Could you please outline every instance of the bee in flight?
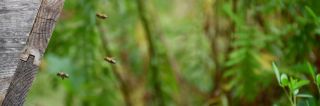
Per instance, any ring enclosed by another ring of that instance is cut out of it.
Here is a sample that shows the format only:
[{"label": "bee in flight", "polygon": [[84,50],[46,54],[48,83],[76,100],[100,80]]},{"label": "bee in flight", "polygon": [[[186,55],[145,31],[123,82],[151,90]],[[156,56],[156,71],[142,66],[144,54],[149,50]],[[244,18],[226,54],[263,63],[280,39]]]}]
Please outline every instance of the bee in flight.
[{"label": "bee in flight", "polygon": [[57,76],[61,77],[62,80],[66,78],[69,78],[69,75],[63,72],[59,72],[58,71]]},{"label": "bee in flight", "polygon": [[104,14],[98,13],[96,13],[96,16],[101,19],[105,19],[109,17],[108,16]]},{"label": "bee in flight", "polygon": [[116,64],[116,61],[111,57],[105,57],[104,60],[112,64]]}]

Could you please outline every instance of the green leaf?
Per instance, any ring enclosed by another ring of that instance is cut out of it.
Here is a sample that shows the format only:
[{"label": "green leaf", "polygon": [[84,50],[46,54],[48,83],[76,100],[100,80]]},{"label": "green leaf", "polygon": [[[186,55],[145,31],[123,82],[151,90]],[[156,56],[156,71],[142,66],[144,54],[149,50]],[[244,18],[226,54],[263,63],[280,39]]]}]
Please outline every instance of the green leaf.
[{"label": "green leaf", "polygon": [[308,69],[313,79],[316,80],[315,77],[315,72],[311,64],[309,63],[307,63],[308,67]]},{"label": "green leaf", "polygon": [[226,4],[223,6],[223,10],[227,15],[228,16],[230,17],[232,21],[234,21],[236,25],[243,25],[244,21],[243,22],[243,17],[241,15],[235,14],[232,10],[232,8],[230,4]]},{"label": "green leaf", "polygon": [[311,14],[312,18],[315,18],[316,20],[317,17],[315,13],[314,13],[312,9],[307,6],[305,7],[307,11],[309,14],[310,16]]},{"label": "green leaf", "polygon": [[313,98],[313,96],[309,94],[299,94],[295,96],[298,96],[296,97],[305,98]]},{"label": "green leaf", "polygon": [[320,36],[320,28],[316,28],[315,31],[316,34]]},{"label": "green leaf", "polygon": [[319,86],[320,84],[320,74],[317,74],[316,77],[316,82]]},{"label": "green leaf", "polygon": [[301,87],[310,83],[309,82],[308,80],[301,80],[296,83],[294,83],[292,89],[293,87],[293,90],[299,89]]},{"label": "green leaf", "polygon": [[277,67],[274,62],[272,64],[273,70],[276,76],[277,80],[279,84],[280,85],[281,85],[280,78],[280,73]]},{"label": "green leaf", "polygon": [[315,20],[317,20],[317,16],[316,15],[310,7],[307,6],[305,7],[309,15]]},{"label": "green leaf", "polygon": [[293,94],[296,95],[298,95],[299,91],[299,89],[295,89],[297,90],[294,90]]},{"label": "green leaf", "polygon": [[288,85],[289,83],[288,76],[285,74],[281,74],[281,86],[283,86],[283,87]]}]

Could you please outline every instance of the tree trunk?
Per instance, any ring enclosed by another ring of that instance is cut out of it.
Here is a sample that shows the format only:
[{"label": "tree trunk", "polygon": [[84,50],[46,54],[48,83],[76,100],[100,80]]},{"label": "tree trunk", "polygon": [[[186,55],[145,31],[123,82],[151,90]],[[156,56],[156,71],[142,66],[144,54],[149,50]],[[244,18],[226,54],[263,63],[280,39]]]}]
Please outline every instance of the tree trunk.
[{"label": "tree trunk", "polygon": [[[25,46],[20,57],[20,60],[18,64],[18,67],[15,72],[4,100],[3,101],[2,106],[19,106],[23,105],[26,95],[31,85],[34,78],[36,72],[40,63],[40,60],[44,53],[49,41],[56,21],[61,11],[63,6],[64,0],[42,0],[39,8],[34,22],[30,32]],[[16,11],[24,10],[26,8],[22,8]],[[18,3],[12,3],[12,5],[16,5]],[[2,56],[3,59],[8,57]],[[7,42],[5,38],[3,42]],[[19,50],[17,50],[17,54],[19,54]],[[6,28],[1,27],[2,30]],[[24,43],[20,43],[21,46]],[[22,6],[24,5],[26,4],[22,4]],[[24,26],[27,27],[29,26]]]}]

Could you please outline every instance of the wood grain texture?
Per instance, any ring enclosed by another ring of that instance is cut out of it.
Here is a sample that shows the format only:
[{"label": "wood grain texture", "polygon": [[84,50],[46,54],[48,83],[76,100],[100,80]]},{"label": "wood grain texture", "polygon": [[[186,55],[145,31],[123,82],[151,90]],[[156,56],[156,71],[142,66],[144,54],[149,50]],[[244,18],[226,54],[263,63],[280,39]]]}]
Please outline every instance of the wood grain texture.
[{"label": "wood grain texture", "polygon": [[26,45],[23,50],[20,58],[20,62],[18,63],[18,67],[14,74],[14,76],[11,82],[8,90],[4,100],[3,101],[2,106],[22,106],[24,102],[27,92],[28,92],[34,78],[36,72],[40,63],[40,60],[44,53],[49,41],[56,22],[63,7],[64,0],[42,0],[33,25],[30,33],[27,40]]},{"label": "wood grain texture", "polygon": [[44,53],[50,39],[55,23],[56,22],[63,7],[64,0],[42,0],[42,2],[34,23],[28,39],[26,47],[25,47],[21,56],[21,59],[25,61],[27,60],[29,55],[31,55],[35,56],[34,64],[37,65],[41,64],[40,63],[40,60]]},{"label": "wood grain texture", "polygon": [[28,34],[31,30],[35,17],[40,5],[40,1],[38,0],[0,0],[0,105],[6,93],[6,91],[9,86],[10,82],[15,70],[16,70],[19,58],[21,51],[25,45],[27,40]]},{"label": "wood grain texture", "polygon": [[13,79],[11,83],[5,98],[2,104],[2,106],[22,106],[25,100],[25,98],[29,88],[30,88],[35,75],[38,69],[38,66],[33,64],[34,56],[30,56],[27,60],[27,61],[20,60],[18,64],[17,70],[14,75]]}]

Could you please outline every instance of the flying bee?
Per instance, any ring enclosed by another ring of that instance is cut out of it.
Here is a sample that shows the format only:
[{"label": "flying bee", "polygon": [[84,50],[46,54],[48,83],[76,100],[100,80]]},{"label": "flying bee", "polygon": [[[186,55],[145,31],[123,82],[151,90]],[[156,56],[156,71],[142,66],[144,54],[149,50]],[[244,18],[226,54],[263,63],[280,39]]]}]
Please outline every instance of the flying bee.
[{"label": "flying bee", "polygon": [[69,78],[69,75],[63,72],[58,72],[57,75],[58,76],[62,78],[62,80],[65,78]]},{"label": "flying bee", "polygon": [[112,64],[116,64],[116,61],[111,57],[105,57],[104,60]]},{"label": "flying bee", "polygon": [[109,17],[108,16],[104,14],[98,13],[96,13],[96,16],[101,19],[105,19]]}]

